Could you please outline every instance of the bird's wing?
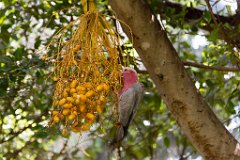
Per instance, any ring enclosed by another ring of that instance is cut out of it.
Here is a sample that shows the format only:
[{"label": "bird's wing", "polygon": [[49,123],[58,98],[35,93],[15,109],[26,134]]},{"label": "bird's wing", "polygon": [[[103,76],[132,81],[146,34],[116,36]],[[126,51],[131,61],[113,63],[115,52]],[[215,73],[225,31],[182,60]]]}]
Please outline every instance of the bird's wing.
[{"label": "bird's wing", "polygon": [[120,100],[118,110],[119,108],[119,121],[123,127],[127,127],[131,121],[133,117],[136,112],[138,106],[143,94],[143,89],[140,83],[136,83],[126,91],[120,96]]}]

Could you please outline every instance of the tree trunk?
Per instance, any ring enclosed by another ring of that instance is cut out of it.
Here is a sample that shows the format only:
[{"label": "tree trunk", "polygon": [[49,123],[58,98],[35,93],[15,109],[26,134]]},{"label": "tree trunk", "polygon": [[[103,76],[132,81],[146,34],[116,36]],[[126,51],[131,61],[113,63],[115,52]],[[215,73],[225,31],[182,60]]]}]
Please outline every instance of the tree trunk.
[{"label": "tree trunk", "polygon": [[[149,7],[144,0],[109,0],[109,3],[115,12],[118,18],[130,26],[133,37],[133,44],[141,58],[157,88],[162,98],[183,131],[202,156],[210,160],[229,160],[240,159],[239,148],[240,148],[238,143],[216,116],[195,87],[194,83],[187,74],[183,65],[183,64],[168,38],[163,28],[151,11]],[[131,35],[128,28],[123,23],[122,27],[129,37]]]}]

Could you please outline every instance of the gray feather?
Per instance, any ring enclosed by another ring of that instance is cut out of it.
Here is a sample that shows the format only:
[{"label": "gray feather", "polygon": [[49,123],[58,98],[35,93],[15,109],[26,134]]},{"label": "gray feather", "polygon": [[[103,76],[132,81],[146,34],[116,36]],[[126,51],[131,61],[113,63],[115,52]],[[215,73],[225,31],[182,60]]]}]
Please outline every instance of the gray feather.
[{"label": "gray feather", "polygon": [[144,91],[143,88],[142,84],[137,82],[120,96],[120,99],[118,108],[119,116],[119,120],[118,120],[121,126],[117,129],[115,140],[117,142],[118,142],[122,141],[125,136],[127,135],[128,129],[129,126],[133,119],[133,118],[135,115],[140,102],[143,96]]}]

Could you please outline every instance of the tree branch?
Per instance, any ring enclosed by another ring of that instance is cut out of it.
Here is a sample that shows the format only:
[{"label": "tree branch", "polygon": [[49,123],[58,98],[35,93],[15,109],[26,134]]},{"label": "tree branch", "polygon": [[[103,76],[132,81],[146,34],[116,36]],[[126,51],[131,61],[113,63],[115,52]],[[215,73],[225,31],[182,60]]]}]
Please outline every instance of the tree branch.
[{"label": "tree branch", "polygon": [[209,66],[194,62],[185,61],[183,62],[184,66],[190,66],[200,68],[211,70],[223,71],[230,72],[239,72],[240,70],[240,68],[235,67],[231,67],[217,66]]},{"label": "tree branch", "polygon": [[130,35],[133,35],[133,44],[138,53],[141,58],[144,65],[148,71],[150,76],[154,82],[164,102],[175,118],[181,128],[192,143],[201,154],[207,159],[212,159],[223,160],[230,159],[232,160],[239,159],[239,156],[234,154],[234,151],[238,143],[236,139],[230,134],[208,105],[207,103],[196,88],[193,82],[187,73],[182,62],[172,44],[168,38],[164,30],[155,16],[154,16],[149,7],[144,0],[125,0],[124,3],[120,0],[109,0],[109,2],[119,19],[123,21],[131,27],[131,34],[128,28],[123,24],[122,26],[126,34],[132,39]]}]

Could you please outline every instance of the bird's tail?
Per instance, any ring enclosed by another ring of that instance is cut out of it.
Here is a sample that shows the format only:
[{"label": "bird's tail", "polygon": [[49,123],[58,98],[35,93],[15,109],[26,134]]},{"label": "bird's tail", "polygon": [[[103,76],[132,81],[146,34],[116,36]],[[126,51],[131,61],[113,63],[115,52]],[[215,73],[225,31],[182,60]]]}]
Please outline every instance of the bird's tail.
[{"label": "bird's tail", "polygon": [[112,146],[120,145],[118,144],[124,139],[125,135],[125,133],[123,132],[125,132],[123,127],[121,124],[118,129],[117,127],[117,129],[115,135],[111,143]]}]

